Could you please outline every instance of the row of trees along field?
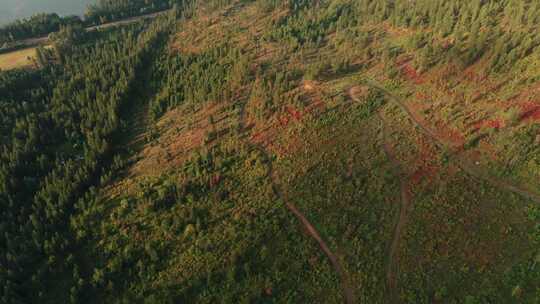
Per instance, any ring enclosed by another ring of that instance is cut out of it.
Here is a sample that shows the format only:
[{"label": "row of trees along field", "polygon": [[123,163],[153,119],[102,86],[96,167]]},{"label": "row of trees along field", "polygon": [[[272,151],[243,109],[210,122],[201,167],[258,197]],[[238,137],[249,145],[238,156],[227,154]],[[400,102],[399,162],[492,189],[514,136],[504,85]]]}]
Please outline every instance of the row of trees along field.
[{"label": "row of trees along field", "polygon": [[83,20],[78,16],[70,16],[62,17],[55,13],[50,14],[40,13],[28,18],[17,20],[0,28],[0,49],[5,45],[24,39],[46,36],[50,33],[56,32],[60,30],[62,26],[73,25],[88,26],[101,24],[126,18],[136,16],[157,12],[172,8],[175,5],[182,7],[184,3],[189,1],[179,0],[124,0],[120,1],[108,0],[99,0],[96,4],[90,5],[88,7]]},{"label": "row of trees along field", "polygon": [[[121,120],[119,113],[122,107],[129,107],[132,87],[138,75],[145,67],[146,62],[163,43],[174,16],[166,16],[149,25],[141,24],[100,34],[96,39],[62,49],[62,64],[50,64],[39,70],[0,72],[0,119],[1,123],[0,150],[0,267],[0,298],[3,303],[57,303],[76,302],[86,283],[80,281],[80,270],[77,265],[72,232],[68,229],[70,215],[74,210],[74,203],[93,185],[97,185],[109,165],[120,166],[122,162],[112,156],[111,136],[118,130]],[[57,280],[63,280],[63,284],[53,284]]]},{"label": "row of trees along field", "polygon": [[60,17],[57,13],[50,14],[40,13],[26,19],[17,20],[0,28],[0,48],[4,45],[18,40],[30,38],[46,36],[48,33],[59,31],[61,26],[79,24],[82,22],[80,18],[76,16]]},{"label": "row of trees along field", "polygon": [[91,25],[105,23],[129,17],[137,16],[162,11],[171,8],[175,5],[181,6],[188,1],[182,0],[98,0],[97,4],[88,6],[87,12],[85,14],[85,23]]}]

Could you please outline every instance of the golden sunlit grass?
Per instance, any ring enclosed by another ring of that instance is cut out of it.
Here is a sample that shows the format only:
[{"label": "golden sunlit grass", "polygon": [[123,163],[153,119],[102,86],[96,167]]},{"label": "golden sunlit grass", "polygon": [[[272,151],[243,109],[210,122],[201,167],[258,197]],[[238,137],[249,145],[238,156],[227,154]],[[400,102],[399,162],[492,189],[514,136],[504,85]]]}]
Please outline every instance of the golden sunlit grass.
[{"label": "golden sunlit grass", "polygon": [[0,69],[5,70],[11,70],[11,69],[27,67],[32,66],[34,57],[36,56],[36,47],[19,50],[4,54],[0,54]]}]

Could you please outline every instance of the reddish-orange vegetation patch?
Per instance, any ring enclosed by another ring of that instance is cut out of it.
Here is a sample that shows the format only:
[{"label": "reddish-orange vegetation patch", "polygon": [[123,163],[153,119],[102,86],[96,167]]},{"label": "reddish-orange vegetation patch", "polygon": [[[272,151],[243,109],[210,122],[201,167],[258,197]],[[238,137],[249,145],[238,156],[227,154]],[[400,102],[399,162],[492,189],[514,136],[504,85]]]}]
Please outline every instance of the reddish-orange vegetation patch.
[{"label": "reddish-orange vegetation patch", "polygon": [[221,182],[222,178],[220,174],[219,173],[216,173],[210,178],[209,182],[209,186],[210,188],[214,188],[216,186]]},{"label": "reddish-orange vegetation patch", "polygon": [[[160,136],[154,141],[146,145],[137,157],[140,159],[130,170],[131,175],[142,175],[159,173],[171,168],[181,165],[189,156],[191,152],[205,144],[205,136],[212,130],[221,135],[228,131],[227,120],[225,119],[228,114],[223,111],[223,104],[210,103],[194,113],[191,113],[187,110],[175,109],[166,114],[158,123],[158,127]],[[214,123],[212,126],[209,117],[213,116]],[[193,117],[190,123],[185,117]]]},{"label": "reddish-orange vegetation patch", "polygon": [[269,151],[276,155],[281,156],[291,155],[300,150],[301,146],[301,139],[297,136],[291,135],[285,136],[281,133],[284,133],[287,128],[279,123],[273,123],[267,128],[256,133],[251,136],[251,141],[256,144],[262,145]]},{"label": "reddish-orange vegetation patch", "polygon": [[278,114],[278,120],[281,127],[285,127],[292,121],[301,121],[305,113],[308,113],[307,109],[303,112],[290,105],[286,105],[283,113]]},{"label": "reddish-orange vegetation patch", "polygon": [[431,183],[433,179],[439,171],[440,167],[436,164],[437,158],[437,151],[435,151],[435,148],[432,143],[428,142],[428,139],[424,136],[417,138],[417,147],[419,148],[419,152],[416,156],[416,160],[414,163],[414,171],[410,178],[410,186],[413,187],[419,184],[424,181]]},{"label": "reddish-orange vegetation patch", "polygon": [[465,138],[461,132],[456,129],[451,127],[446,123],[440,120],[431,120],[428,122],[424,115],[420,114],[425,107],[426,106],[416,101],[414,102],[409,102],[407,105],[411,113],[418,122],[432,133],[436,137],[446,145],[451,145],[449,146],[455,149],[462,149],[465,143]]},{"label": "reddish-orange vegetation patch", "polygon": [[267,149],[271,151],[277,155],[282,156],[293,154],[301,148],[300,139],[293,135],[288,135],[284,138],[283,134],[288,128],[291,122],[301,122],[302,119],[306,112],[303,113],[297,109],[291,106],[286,106],[283,112],[279,113],[271,120],[267,121],[266,128],[263,129],[255,123],[255,129],[259,129],[251,136],[251,139],[254,143],[263,145]]},{"label": "reddish-orange vegetation patch", "polygon": [[404,76],[410,81],[411,81],[415,84],[419,85],[424,83],[425,81],[418,73],[416,69],[412,66],[410,60],[409,62],[405,62],[400,65],[399,64],[399,69]]},{"label": "reddish-orange vegetation patch", "polygon": [[487,81],[488,79],[487,73],[479,73],[480,68],[476,65],[472,65],[465,69],[464,73],[462,74],[465,78],[467,80],[477,83],[483,83]]},{"label": "reddish-orange vegetation patch", "polygon": [[540,104],[535,103],[531,102],[527,102],[520,105],[521,111],[520,119],[524,121],[540,121]]},{"label": "reddish-orange vegetation patch", "polygon": [[465,138],[461,132],[454,128],[452,128],[447,124],[441,121],[437,121],[436,124],[436,128],[438,131],[437,133],[440,139],[446,142],[449,142],[452,146],[456,147],[461,148],[465,145]]},{"label": "reddish-orange vegetation patch", "polygon": [[[302,114],[298,114],[298,116],[294,117],[296,116],[291,117],[290,113],[286,112],[285,114],[279,116],[279,122],[282,128],[288,126],[292,119],[293,118],[297,121],[299,121],[301,117],[301,115]],[[296,112],[298,113],[300,112]],[[300,117],[298,117],[299,115]]]},{"label": "reddish-orange vegetation patch", "polygon": [[437,174],[439,169],[438,167],[431,164],[426,164],[428,165],[423,165],[417,168],[417,170],[411,175],[410,180],[411,186],[415,186],[420,184],[421,182],[426,181],[429,183],[431,182],[433,177]]},{"label": "reddish-orange vegetation patch", "polygon": [[301,144],[302,140],[297,135],[291,134],[285,134],[294,123],[302,123],[308,116],[316,116],[323,112],[326,108],[324,103],[320,95],[322,94],[319,83],[314,82],[309,82],[305,81],[300,88],[305,91],[305,105],[303,109],[299,109],[292,105],[285,105],[280,112],[274,114],[273,118],[264,121],[264,123],[255,121],[249,121],[248,125],[252,127],[252,132],[251,140],[255,143],[262,145],[267,149],[277,155],[282,156],[294,154],[302,148]]},{"label": "reddish-orange vegetation patch", "polygon": [[489,120],[482,120],[477,122],[473,124],[473,128],[476,130],[483,129],[501,129],[507,126],[504,120],[500,119],[491,119]]},{"label": "reddish-orange vegetation patch", "polygon": [[415,93],[415,98],[418,100],[424,101],[428,101],[432,98],[425,93],[419,91]]},{"label": "reddish-orange vegetation patch", "polygon": [[478,148],[476,152],[484,156],[480,158],[476,157],[476,160],[485,159],[490,159],[493,161],[498,161],[499,159],[497,149],[491,144],[486,140],[481,140],[478,144]]},{"label": "reddish-orange vegetation patch", "polygon": [[296,120],[298,121],[302,119],[303,115],[300,111],[291,106],[287,106],[286,109],[286,110],[290,115],[292,117]]}]

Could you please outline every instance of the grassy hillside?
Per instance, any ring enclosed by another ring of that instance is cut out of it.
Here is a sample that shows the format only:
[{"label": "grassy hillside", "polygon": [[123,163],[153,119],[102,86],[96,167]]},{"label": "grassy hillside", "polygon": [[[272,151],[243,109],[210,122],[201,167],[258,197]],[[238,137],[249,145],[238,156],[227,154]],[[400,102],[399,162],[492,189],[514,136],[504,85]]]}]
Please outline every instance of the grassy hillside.
[{"label": "grassy hillside", "polygon": [[[90,96],[80,118],[68,99],[58,99],[59,92],[52,94],[51,121],[73,114],[74,118],[66,121],[65,157],[81,155],[73,139],[107,148],[95,150],[85,147],[84,155],[96,155],[97,173],[67,200],[66,220],[49,229],[62,229],[67,240],[62,249],[43,254],[43,272],[35,274],[0,272],[13,288],[2,294],[5,299],[106,303],[537,303],[540,299],[540,108],[538,97],[540,37],[536,30],[538,5],[531,1],[424,1],[408,2],[330,0],[326,1],[213,1],[187,3],[178,14],[158,19],[146,28],[117,31],[130,47],[151,41],[153,48],[129,49],[114,59],[99,55],[101,66],[112,68],[115,62],[137,62],[120,94],[111,88],[111,95],[120,98],[116,109],[101,103],[96,107],[108,118],[94,122]],[[113,35],[89,49],[75,50],[60,78],[74,77],[67,85],[58,80],[56,91],[78,87],[78,67],[90,77],[110,77],[80,63],[111,44]],[[102,124],[114,126],[106,136],[91,129]],[[30,296],[21,296],[21,281],[30,283]],[[111,87],[96,80],[96,92]],[[17,123],[10,119],[10,130],[17,130]],[[17,189],[7,182],[3,189]],[[56,279],[45,281],[45,273]],[[96,100],[108,100],[96,93]]]}]

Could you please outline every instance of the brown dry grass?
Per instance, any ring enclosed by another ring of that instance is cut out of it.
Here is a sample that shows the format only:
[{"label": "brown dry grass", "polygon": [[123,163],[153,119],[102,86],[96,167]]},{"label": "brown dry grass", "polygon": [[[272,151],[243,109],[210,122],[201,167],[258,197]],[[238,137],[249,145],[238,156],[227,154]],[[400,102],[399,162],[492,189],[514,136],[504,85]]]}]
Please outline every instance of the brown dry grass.
[{"label": "brown dry grass", "polygon": [[[246,125],[250,127],[250,136],[252,141],[263,146],[274,155],[281,157],[293,154],[302,150],[304,143],[300,130],[305,126],[306,121],[317,117],[329,109],[333,105],[323,102],[323,96],[328,94],[325,84],[314,81],[303,81],[299,87],[287,93],[292,95],[296,94],[300,94],[302,102],[301,109],[294,105],[287,105],[282,109],[274,113],[272,117],[263,121],[260,121],[253,117],[248,116],[246,120]],[[250,104],[248,104],[248,114]]]},{"label": "brown dry grass", "polygon": [[[227,104],[207,103],[197,110],[185,105],[170,111],[156,123],[154,127],[159,137],[147,143],[137,155],[133,157],[134,162],[127,170],[124,176],[106,188],[107,196],[113,198],[120,195],[130,194],[137,189],[136,185],[145,181],[154,179],[159,176],[181,166],[191,157],[192,153],[205,146],[210,148],[219,140],[230,132],[233,119],[233,113],[227,110]],[[207,133],[213,130],[217,133],[218,138],[214,141],[206,142]],[[214,125],[210,123],[209,117],[213,117]]]},{"label": "brown dry grass", "polygon": [[[265,30],[270,26],[271,22],[276,20],[287,13],[287,11],[278,11],[271,14],[263,14],[257,8],[257,3],[252,3],[241,9],[238,9],[238,4],[234,4],[222,11],[217,11],[209,12],[204,10],[200,12],[201,17],[191,19],[183,23],[181,29],[172,44],[172,49],[181,53],[194,54],[198,54],[215,46],[215,45],[226,41],[236,46],[246,52],[253,51],[257,53],[258,57],[257,61],[266,60],[272,58],[279,46],[260,40]],[[253,43],[259,40],[259,44]]]},{"label": "brown dry grass", "polygon": [[11,52],[10,53],[0,54],[0,70],[9,70],[17,68],[21,68],[30,67],[33,65],[33,60],[36,55],[36,47],[31,47],[33,48],[28,48]]},{"label": "brown dry grass", "polygon": [[[214,130],[217,134],[222,136],[230,131],[230,113],[225,111],[224,104],[209,103],[194,112],[187,106],[180,107],[169,112],[157,123],[156,127],[160,136],[154,141],[146,145],[137,157],[139,160],[129,171],[130,175],[134,176],[141,175],[157,175],[172,168],[179,166],[187,160],[192,152],[206,144],[211,145],[212,143],[205,143],[205,139],[208,133]],[[214,121],[213,126],[210,122],[209,117],[213,117]]]}]

